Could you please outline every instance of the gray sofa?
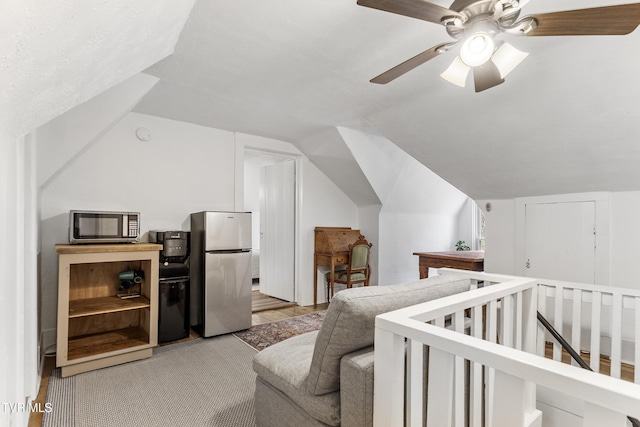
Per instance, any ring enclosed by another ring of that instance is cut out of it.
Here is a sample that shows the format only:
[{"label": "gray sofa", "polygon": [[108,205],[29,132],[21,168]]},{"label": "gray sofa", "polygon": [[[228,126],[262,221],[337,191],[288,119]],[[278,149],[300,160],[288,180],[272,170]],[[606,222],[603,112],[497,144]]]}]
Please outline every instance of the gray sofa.
[{"label": "gray sofa", "polygon": [[372,426],[373,400],[374,323],[377,315],[404,307],[469,290],[471,281],[461,276],[448,275],[433,277],[406,284],[355,288],[342,291],[336,294],[329,307],[320,330],[293,337],[263,350],[256,355],[253,362],[253,369],[257,374],[255,396],[256,423],[258,427],[305,426]]}]

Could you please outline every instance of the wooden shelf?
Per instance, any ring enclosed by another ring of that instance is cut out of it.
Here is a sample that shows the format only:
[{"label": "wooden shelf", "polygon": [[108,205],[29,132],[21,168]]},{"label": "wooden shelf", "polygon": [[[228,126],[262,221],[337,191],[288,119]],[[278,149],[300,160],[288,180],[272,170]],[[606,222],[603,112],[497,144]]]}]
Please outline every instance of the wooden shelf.
[{"label": "wooden shelf", "polygon": [[[59,255],[58,270],[58,308],[56,365],[62,369],[61,373],[63,377],[145,358],[151,357],[153,347],[157,346],[158,306],[158,252],[163,245],[142,243],[135,244],[79,245],[56,245],[56,251]],[[141,293],[139,297],[122,299],[117,296],[120,285],[119,275],[122,271],[138,269],[144,271],[144,279],[137,290]]]},{"label": "wooden shelf", "polygon": [[162,250],[163,246],[159,244],[147,243],[121,243],[119,244],[56,244],[55,248],[57,254],[77,254],[98,253],[102,254],[109,253],[125,252],[148,251],[157,251]]},{"label": "wooden shelf", "polygon": [[88,335],[70,338],[68,344],[68,360],[73,360],[102,354],[125,349],[129,349],[140,346],[149,346],[149,335],[141,328],[130,328],[118,330],[114,330],[102,333]]},{"label": "wooden shelf", "polygon": [[141,309],[150,307],[150,301],[147,297],[141,296],[136,298],[122,299],[116,296],[82,299],[69,301],[69,318],[74,318],[102,314],[120,312],[124,311]]}]

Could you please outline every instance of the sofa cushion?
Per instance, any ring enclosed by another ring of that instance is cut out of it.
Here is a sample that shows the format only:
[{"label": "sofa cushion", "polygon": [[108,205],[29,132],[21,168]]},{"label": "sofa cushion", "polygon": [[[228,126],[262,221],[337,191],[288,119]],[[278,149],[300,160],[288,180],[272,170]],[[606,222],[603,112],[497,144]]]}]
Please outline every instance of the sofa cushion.
[{"label": "sofa cushion", "polygon": [[341,359],[340,372],[341,427],[360,427],[373,425],[373,404],[374,372],[374,355],[373,346],[347,354]]},{"label": "sofa cushion", "polygon": [[260,379],[283,393],[313,418],[329,425],[336,426],[340,425],[340,396],[338,391],[320,396],[316,396],[309,393],[306,383],[318,330],[289,338],[272,346],[268,347],[256,354],[253,360],[253,368]]},{"label": "sofa cushion", "polygon": [[459,293],[470,289],[470,280],[460,275],[440,275],[406,284],[366,287],[347,289],[337,293],[330,304],[316,339],[313,356],[307,381],[308,391],[316,396],[340,390],[340,359],[346,354],[373,345],[374,339],[375,317],[380,314],[442,297]]}]

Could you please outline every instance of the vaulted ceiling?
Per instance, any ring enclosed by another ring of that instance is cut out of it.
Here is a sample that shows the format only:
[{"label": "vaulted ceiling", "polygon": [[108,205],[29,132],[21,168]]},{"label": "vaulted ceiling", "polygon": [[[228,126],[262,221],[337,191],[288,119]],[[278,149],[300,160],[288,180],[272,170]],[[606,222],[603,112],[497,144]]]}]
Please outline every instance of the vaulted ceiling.
[{"label": "vaulted ceiling", "polygon": [[[256,2],[249,0],[224,1],[198,0],[181,35],[174,54],[145,71],[161,79],[136,111],[205,125],[277,138],[299,144],[328,127],[345,126],[383,135],[474,199],[501,198],[577,192],[640,189],[640,29],[627,36],[575,37],[507,37],[510,44],[531,54],[506,78],[506,83],[480,93],[452,85],[439,77],[456,55],[452,52],[444,54],[384,86],[368,83],[372,77],[432,46],[451,39],[440,25],[358,6],[354,0]],[[571,2],[567,0],[530,0],[523,14],[616,4],[613,0]]]},{"label": "vaulted ceiling", "polygon": [[[12,2],[25,18],[0,31],[0,54],[9,58],[9,79],[1,85],[13,91],[11,108],[23,116],[53,112],[58,106],[40,102],[40,98],[58,89],[57,99],[73,107],[72,96],[79,102],[129,77],[136,68],[161,79],[134,110],[147,114],[292,142],[307,154],[324,142],[336,144],[337,128],[351,128],[388,139],[474,199],[506,198],[575,192],[640,190],[640,29],[627,36],[581,37],[507,37],[508,43],[531,54],[498,86],[480,93],[454,86],[439,77],[452,61],[456,52],[445,53],[386,85],[370,84],[369,79],[434,45],[451,40],[442,26],[359,6],[355,0],[300,1],[196,0],[172,54],[147,68],[170,52],[189,2],[145,2],[142,9],[121,0],[89,7],[79,0],[65,0],[68,8],[40,11],[34,0]],[[618,4],[616,0],[530,0],[523,14]],[[32,113],[14,106],[29,103],[29,94],[38,95],[40,110]],[[41,86],[16,86],[15,81],[39,80]],[[46,32],[55,25],[63,35],[54,39]],[[26,45],[17,39],[22,33],[29,34]],[[14,56],[21,66],[11,69]],[[37,46],[25,56],[29,43]],[[320,151],[331,152],[330,145]]]}]

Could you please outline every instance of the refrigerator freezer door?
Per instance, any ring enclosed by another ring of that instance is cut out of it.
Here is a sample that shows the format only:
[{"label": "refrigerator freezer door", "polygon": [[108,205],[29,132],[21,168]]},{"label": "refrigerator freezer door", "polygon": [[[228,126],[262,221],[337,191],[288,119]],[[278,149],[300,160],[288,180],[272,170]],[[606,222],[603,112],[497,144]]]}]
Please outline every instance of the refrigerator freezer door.
[{"label": "refrigerator freezer door", "polygon": [[238,331],[251,327],[251,251],[244,252],[222,253],[205,253],[205,260],[204,307],[204,315],[203,336],[208,337]]},{"label": "refrigerator freezer door", "polygon": [[205,239],[205,251],[231,250],[240,249],[250,249],[252,245],[251,242],[252,234],[251,219],[251,213],[235,212],[206,212]]}]

